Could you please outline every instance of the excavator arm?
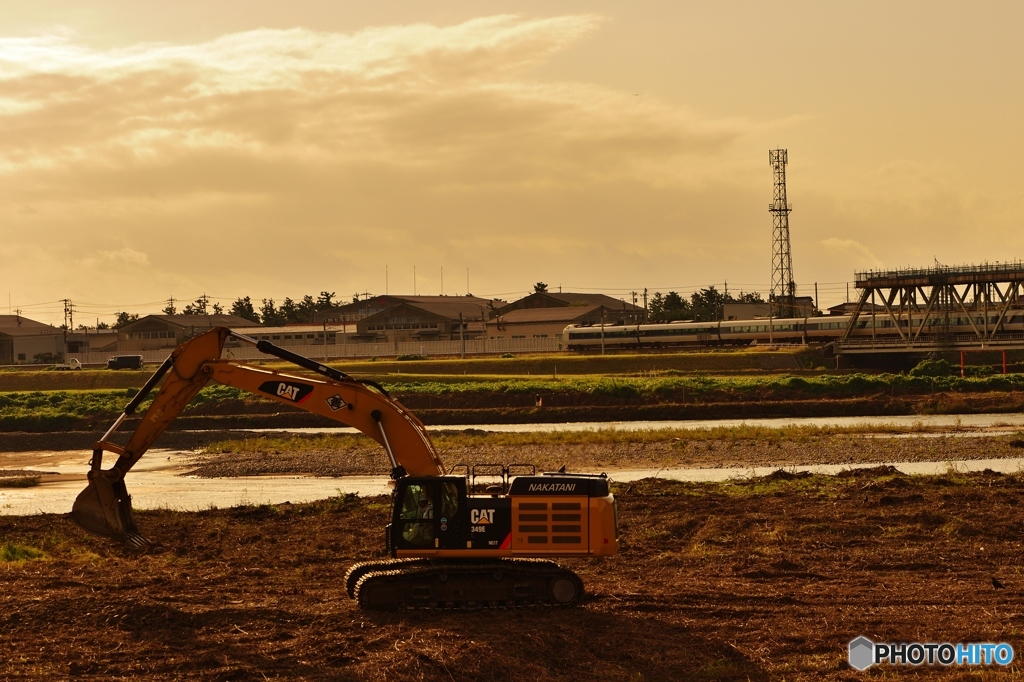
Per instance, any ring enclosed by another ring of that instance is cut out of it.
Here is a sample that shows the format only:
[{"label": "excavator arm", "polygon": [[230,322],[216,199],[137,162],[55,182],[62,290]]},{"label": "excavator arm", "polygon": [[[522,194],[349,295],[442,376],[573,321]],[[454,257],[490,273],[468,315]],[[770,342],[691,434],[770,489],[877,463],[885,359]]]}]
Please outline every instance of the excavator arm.
[{"label": "excavator arm", "polygon": [[[147,541],[139,533],[132,515],[131,500],[124,483],[125,475],[205,385],[211,381],[238,388],[269,399],[316,413],[357,429],[384,446],[392,467],[392,477],[444,475],[443,465],[422,423],[382,388],[372,382],[358,381],[338,371],[264,341],[257,341],[221,326],[190,339],[177,348],[126,407],[122,414],[94,446],[88,486],[80,493],[73,506],[72,519],[86,531],[105,537],[140,545]],[[255,345],[261,350],[319,374],[322,378],[298,377],[220,358],[228,335]],[[163,378],[163,383],[125,446],[119,446],[108,440],[117,429],[139,406]],[[119,455],[111,469],[102,469],[103,452]]]}]

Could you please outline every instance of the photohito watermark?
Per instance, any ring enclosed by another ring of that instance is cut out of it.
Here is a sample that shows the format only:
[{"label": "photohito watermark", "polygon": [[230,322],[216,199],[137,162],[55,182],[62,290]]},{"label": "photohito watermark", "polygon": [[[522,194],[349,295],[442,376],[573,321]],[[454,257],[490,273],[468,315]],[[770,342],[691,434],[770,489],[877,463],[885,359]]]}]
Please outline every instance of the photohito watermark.
[{"label": "photohito watermark", "polygon": [[959,665],[993,665],[1006,666],[1014,660],[1014,651],[1012,646],[1006,643],[874,643],[863,635],[849,642],[848,657],[849,665],[859,671],[865,670],[873,665],[940,665],[944,666]]}]

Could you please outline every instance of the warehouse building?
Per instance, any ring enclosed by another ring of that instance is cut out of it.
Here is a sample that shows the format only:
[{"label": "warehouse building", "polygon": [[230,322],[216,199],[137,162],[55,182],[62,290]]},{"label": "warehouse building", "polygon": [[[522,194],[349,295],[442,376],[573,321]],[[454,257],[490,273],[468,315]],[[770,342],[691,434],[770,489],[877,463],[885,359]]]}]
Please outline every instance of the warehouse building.
[{"label": "warehouse building", "polygon": [[490,318],[504,317],[516,310],[563,308],[577,307],[598,310],[605,309],[606,324],[634,324],[642,322],[646,319],[646,312],[643,307],[603,294],[597,294],[562,292],[536,292],[518,300],[494,309]]},{"label": "warehouse building", "polygon": [[200,315],[160,315],[149,315],[121,327],[118,331],[117,350],[122,353],[126,352],[163,349],[172,349],[184,341],[213,327],[221,326],[230,328],[255,327],[254,323],[250,320],[228,314]]},{"label": "warehouse building", "polygon": [[559,337],[567,325],[617,325],[642,323],[646,318],[646,312],[644,308],[604,294],[536,292],[514,302],[494,309],[487,323],[487,338],[492,339],[534,339]]},{"label": "warehouse building", "polygon": [[[356,332],[354,339],[358,342],[408,342],[468,340],[484,337],[489,312],[495,306],[506,302],[467,296],[444,296],[424,297],[405,297],[396,304],[355,322]],[[347,332],[348,323],[342,322],[342,328]]]},{"label": "warehouse building", "polygon": [[64,361],[64,333],[62,329],[17,315],[0,315],[0,365],[21,364],[46,364]]},{"label": "warehouse building", "polygon": [[314,323],[325,323],[336,326],[352,324],[383,312],[402,304],[408,304],[423,310],[432,310],[436,306],[436,310],[441,317],[454,306],[466,317],[480,318],[482,314],[485,318],[490,310],[508,303],[497,299],[487,299],[471,296],[430,296],[380,295],[367,298],[327,310],[314,313]]},{"label": "warehouse building", "polygon": [[[253,326],[250,321],[248,327],[232,327],[233,330],[257,340],[266,340],[278,346],[299,346],[324,345],[326,336],[326,343],[330,345],[342,342],[342,335],[340,329],[330,325],[294,325],[274,327]],[[350,324],[350,330],[354,333],[356,328]]]},{"label": "warehouse building", "polygon": [[622,311],[599,305],[589,306],[570,306],[551,308],[529,308],[514,310],[487,321],[487,336],[491,340],[508,339],[549,338],[560,337],[566,326],[573,325],[623,324]]}]

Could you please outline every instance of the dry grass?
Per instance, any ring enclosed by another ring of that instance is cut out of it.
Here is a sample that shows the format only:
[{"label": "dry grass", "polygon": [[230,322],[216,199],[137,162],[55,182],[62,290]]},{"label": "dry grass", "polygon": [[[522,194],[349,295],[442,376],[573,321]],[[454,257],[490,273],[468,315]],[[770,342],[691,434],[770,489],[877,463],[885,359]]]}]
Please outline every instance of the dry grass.
[{"label": "dry grass", "polygon": [[[441,449],[482,445],[506,447],[556,445],[635,444],[706,442],[754,442],[770,444],[781,442],[805,443],[832,436],[847,435],[919,433],[939,432],[943,430],[918,423],[910,427],[887,424],[842,427],[830,426],[788,426],[777,428],[742,425],[737,426],[693,429],[677,429],[621,430],[612,428],[581,431],[490,432],[480,429],[446,430],[442,427],[430,429],[432,440]],[[317,452],[347,449],[367,445],[365,437],[354,434],[291,434],[215,441],[207,445],[205,450],[212,453]]]},{"label": "dry grass", "polygon": [[22,476],[18,477],[8,477],[0,478],[0,488],[28,488],[38,486],[41,480],[41,476]]}]

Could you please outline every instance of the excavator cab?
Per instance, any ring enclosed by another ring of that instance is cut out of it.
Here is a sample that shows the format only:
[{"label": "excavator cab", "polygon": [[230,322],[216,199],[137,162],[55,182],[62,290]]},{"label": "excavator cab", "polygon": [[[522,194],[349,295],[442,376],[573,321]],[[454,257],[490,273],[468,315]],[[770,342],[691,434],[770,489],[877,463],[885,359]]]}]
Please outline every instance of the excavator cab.
[{"label": "excavator cab", "polygon": [[398,481],[394,497],[395,502],[392,521],[387,532],[389,551],[393,554],[399,550],[425,550],[465,548],[465,532],[466,482],[463,477],[453,476],[437,477],[407,477]]}]

